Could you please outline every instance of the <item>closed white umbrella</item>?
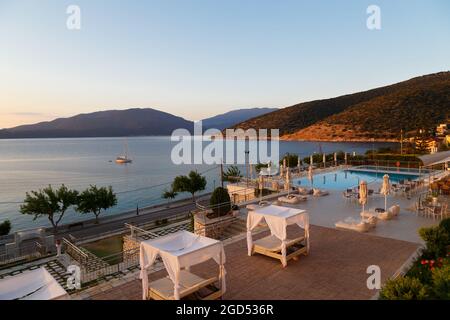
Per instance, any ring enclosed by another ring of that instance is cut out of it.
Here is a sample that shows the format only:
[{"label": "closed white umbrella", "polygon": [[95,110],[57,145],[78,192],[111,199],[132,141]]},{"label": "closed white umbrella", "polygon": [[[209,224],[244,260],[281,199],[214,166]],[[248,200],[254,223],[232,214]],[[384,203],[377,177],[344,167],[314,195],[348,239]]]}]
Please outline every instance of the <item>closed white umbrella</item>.
[{"label": "closed white umbrella", "polygon": [[334,156],[335,167],[336,165],[337,167],[337,154],[335,151]]},{"label": "closed white umbrella", "polygon": [[363,209],[361,210],[364,212],[365,205],[367,202],[368,189],[367,188],[367,182],[363,180],[361,180],[359,187],[359,202],[362,206]]},{"label": "closed white umbrella", "polygon": [[300,156],[298,156],[297,166],[298,168],[298,172],[300,173],[301,166],[300,163]]},{"label": "closed white umbrella", "polygon": [[285,178],[285,182],[284,187],[285,191],[288,191],[288,195],[289,195],[290,187],[290,173],[289,169],[287,169]]},{"label": "closed white umbrella", "polygon": [[347,152],[345,152],[344,157],[345,161],[345,165],[347,165]]},{"label": "closed white umbrella", "polygon": [[313,157],[311,154],[310,159],[310,166],[314,165],[313,164]]},{"label": "closed white umbrella", "polygon": [[311,184],[311,188],[313,188],[313,170],[312,165],[309,166],[308,175],[308,179],[310,180]]},{"label": "closed white umbrella", "polygon": [[327,155],[323,154],[323,159],[324,169],[326,166],[326,156]]},{"label": "closed white umbrella", "polygon": [[262,200],[262,196],[264,185],[264,179],[263,175],[260,175],[259,178],[259,185],[260,197],[260,201]]},{"label": "closed white umbrella", "polygon": [[390,184],[389,175],[385,174],[383,177],[383,181],[382,186],[380,192],[382,194],[385,196],[385,211],[387,211],[387,195],[389,195],[390,191]]}]

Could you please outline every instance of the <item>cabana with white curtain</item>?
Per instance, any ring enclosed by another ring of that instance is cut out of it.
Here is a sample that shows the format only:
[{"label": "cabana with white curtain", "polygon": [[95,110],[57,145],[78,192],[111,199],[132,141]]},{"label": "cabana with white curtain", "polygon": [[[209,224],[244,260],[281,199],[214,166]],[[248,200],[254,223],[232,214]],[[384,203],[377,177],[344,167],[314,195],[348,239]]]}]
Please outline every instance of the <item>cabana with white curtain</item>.
[{"label": "cabana with white curtain", "polygon": [[[197,293],[201,289],[206,288],[209,293],[205,296],[199,296],[199,298],[207,300],[216,299],[222,296],[226,292],[225,271],[225,255],[223,245],[220,241],[191,233],[187,231],[180,231],[175,233],[164,236],[154,239],[142,241],[140,245],[140,264],[141,270],[140,277],[142,281],[143,293],[143,299],[166,300],[178,300],[189,295]],[[205,279],[190,272],[190,267],[204,262],[213,259],[219,266],[219,276]],[[148,280],[148,270],[154,263],[158,256],[160,256],[169,276],[149,283]],[[219,283],[219,287],[214,286],[217,281]]]},{"label": "cabana with white curtain", "polygon": [[[248,255],[250,256],[254,253],[258,253],[272,257],[280,260],[283,266],[287,266],[287,261],[301,254],[309,254],[309,215],[305,210],[273,205],[264,207],[258,208],[249,212],[247,218],[247,237]],[[252,236],[252,230],[258,226],[264,219],[270,229],[271,235],[258,240],[253,241]],[[302,236],[291,239],[287,237],[287,225],[296,224],[305,231]]]},{"label": "cabana with white curtain", "polygon": [[24,272],[11,277],[0,280],[0,300],[69,300],[70,298],[68,294],[64,289],[43,266],[41,268]]}]

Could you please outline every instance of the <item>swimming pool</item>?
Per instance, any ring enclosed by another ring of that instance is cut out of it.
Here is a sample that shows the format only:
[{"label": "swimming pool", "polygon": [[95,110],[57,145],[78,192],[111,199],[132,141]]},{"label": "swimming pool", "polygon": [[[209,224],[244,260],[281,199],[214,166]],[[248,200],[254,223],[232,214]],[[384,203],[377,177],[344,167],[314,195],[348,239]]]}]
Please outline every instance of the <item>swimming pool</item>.
[{"label": "swimming pool", "polygon": [[[348,188],[352,188],[358,186],[360,181],[364,180],[369,183],[381,182],[383,177],[386,173],[389,175],[391,183],[397,183],[402,180],[412,180],[416,179],[421,175],[410,173],[406,174],[402,173],[382,172],[372,172],[348,169],[348,170],[337,171],[314,175],[313,184],[314,187],[333,190],[344,190]],[[311,183],[306,176],[299,179],[294,179],[293,184],[297,186],[311,187]]]}]

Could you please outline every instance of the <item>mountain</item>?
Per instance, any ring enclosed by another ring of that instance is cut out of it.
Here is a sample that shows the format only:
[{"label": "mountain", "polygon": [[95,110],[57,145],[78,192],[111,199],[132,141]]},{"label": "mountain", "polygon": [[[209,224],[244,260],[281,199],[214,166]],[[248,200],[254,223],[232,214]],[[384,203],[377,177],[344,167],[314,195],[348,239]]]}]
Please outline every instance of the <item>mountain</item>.
[{"label": "mountain", "polygon": [[248,109],[241,109],[230,111],[226,113],[218,115],[208,118],[202,120],[203,129],[215,128],[221,130],[230,127],[247,120],[252,118],[272,112],[279,109],[273,108],[252,108]]},{"label": "mountain", "polygon": [[103,111],[85,114],[81,114],[68,118],[60,118],[52,121],[39,123],[31,125],[24,125],[8,129],[0,130],[0,138],[44,138],[77,137],[102,137],[125,136],[162,135],[170,135],[174,129],[183,128],[193,131],[193,122],[184,119],[164,112],[149,108],[144,109],[134,108],[126,110],[119,110]]},{"label": "mountain", "polygon": [[421,128],[431,128],[450,117],[450,72],[441,72],[411,79],[391,85],[362,92],[345,95],[333,98],[302,103],[281,109],[277,111],[253,118],[233,126],[235,128],[250,129],[248,128],[263,129],[279,128],[282,139],[289,140],[355,141],[369,141],[373,139],[380,141],[392,141],[398,139],[401,129],[406,133],[412,133]]}]

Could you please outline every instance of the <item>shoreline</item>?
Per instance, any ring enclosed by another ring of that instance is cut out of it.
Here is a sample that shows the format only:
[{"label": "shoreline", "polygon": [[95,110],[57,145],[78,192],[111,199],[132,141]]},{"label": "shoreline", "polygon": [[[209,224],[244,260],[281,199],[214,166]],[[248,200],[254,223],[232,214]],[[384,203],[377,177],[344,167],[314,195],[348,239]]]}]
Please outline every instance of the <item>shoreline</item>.
[{"label": "shoreline", "polygon": [[[125,228],[125,223],[140,224],[149,223],[157,220],[174,217],[184,213],[187,214],[195,207],[191,197],[188,197],[174,201],[169,204],[158,204],[141,208],[139,210],[139,215],[136,214],[136,210],[131,210],[122,212],[109,216],[100,216],[98,225],[93,217],[85,220],[67,223],[59,225],[57,233],[53,233],[53,227],[45,226],[37,226],[30,228],[26,228],[15,231],[6,236],[0,237],[0,244],[9,238],[13,238],[15,232],[33,230],[41,228],[45,229],[47,235],[53,235],[57,238],[78,235],[74,238],[82,238],[92,234],[100,236],[105,234],[122,230]],[[197,196],[197,201],[208,197],[212,193],[208,192]],[[102,229],[104,231],[92,232],[92,229]]]},{"label": "shoreline", "polygon": [[[81,137],[26,137],[8,138],[0,137],[0,141],[43,140],[92,140],[111,139],[134,138],[166,138],[170,139],[172,137],[169,135],[149,135],[147,136],[109,136],[87,137],[79,136]],[[314,139],[292,138],[289,138],[289,134],[285,134],[278,139],[281,141],[286,141],[309,142],[325,142],[348,143],[356,142],[365,143],[377,142],[386,143],[401,143],[396,139],[383,139],[379,138],[357,139],[359,138],[351,139],[343,139],[339,138],[335,139],[318,138]],[[235,137],[232,138],[212,136],[216,139],[220,139],[221,138],[225,140],[235,139]],[[196,137],[198,136],[186,136],[188,137]],[[271,140],[269,138],[264,140]]]}]

